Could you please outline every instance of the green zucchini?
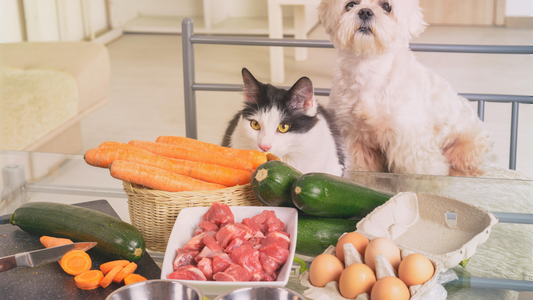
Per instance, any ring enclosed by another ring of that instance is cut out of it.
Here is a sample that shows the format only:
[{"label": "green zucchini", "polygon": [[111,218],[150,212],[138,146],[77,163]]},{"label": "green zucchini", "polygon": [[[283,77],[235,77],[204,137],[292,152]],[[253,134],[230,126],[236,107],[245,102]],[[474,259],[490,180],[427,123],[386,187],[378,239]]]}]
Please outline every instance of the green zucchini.
[{"label": "green zucchini", "polygon": [[346,232],[352,232],[356,230],[357,220],[332,218],[323,218],[300,214],[298,217],[298,231],[296,249],[296,253],[308,256],[316,256],[323,253],[330,245],[336,245],[340,236]]},{"label": "green zucchini", "polygon": [[254,194],[259,201],[268,206],[272,206],[295,207],[292,200],[291,193],[291,188],[293,183],[302,173],[289,165],[280,161],[273,160],[262,164],[259,166],[253,175],[251,183]]},{"label": "green zucchini", "polygon": [[55,237],[68,238],[75,242],[97,242],[96,246],[90,251],[111,259],[124,259],[135,262],[141,259],[145,252],[145,240],[139,231],[133,226],[119,219],[95,210],[66,204],[45,202],[29,202],[17,208],[11,216],[10,223],[33,235],[41,236],[45,235]]},{"label": "green zucchini", "polygon": [[321,217],[346,218],[363,218],[374,209],[388,201],[394,195],[387,193],[383,193],[351,181],[345,178],[323,173],[309,173],[301,176],[294,182],[291,191],[293,201],[296,207],[302,211],[308,214]]}]

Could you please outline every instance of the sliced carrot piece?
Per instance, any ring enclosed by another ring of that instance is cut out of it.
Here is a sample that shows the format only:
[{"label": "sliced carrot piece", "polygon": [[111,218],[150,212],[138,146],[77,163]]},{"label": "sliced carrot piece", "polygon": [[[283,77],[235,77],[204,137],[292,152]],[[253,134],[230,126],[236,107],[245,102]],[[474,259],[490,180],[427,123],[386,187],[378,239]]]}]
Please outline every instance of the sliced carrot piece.
[{"label": "sliced carrot piece", "polygon": [[110,270],[100,282],[100,286],[103,288],[105,288],[110,285],[113,280],[113,279],[124,267],[120,265],[116,265],[113,269]]},{"label": "sliced carrot piece", "polygon": [[115,261],[110,261],[100,265],[100,270],[105,274],[106,274],[110,271],[116,266],[120,266],[123,267],[127,266],[130,262],[127,260],[113,260]]},{"label": "sliced carrot piece", "polygon": [[85,287],[83,288],[79,287],[79,289],[84,290],[92,290],[96,289],[100,287],[99,285],[94,285],[96,286]]},{"label": "sliced carrot piece", "polygon": [[113,282],[117,283],[121,283],[126,275],[131,274],[136,270],[137,266],[138,265],[133,262],[131,262],[131,263],[124,267],[118,274],[114,276],[113,281]]},{"label": "sliced carrot piece", "polygon": [[102,271],[98,270],[89,270],[87,271],[82,273],[74,277],[74,279],[78,288],[83,289],[94,289],[96,285],[97,288],[104,277]]},{"label": "sliced carrot piece", "polygon": [[146,281],[147,279],[144,277],[138,274],[132,273],[133,274],[129,274],[124,277],[124,281],[125,285],[126,285],[142,281]]},{"label": "sliced carrot piece", "polygon": [[40,239],[40,241],[46,249],[47,248],[54,247],[62,245],[71,244],[73,243],[72,240],[63,238],[59,238],[48,236],[42,236]]},{"label": "sliced carrot piece", "polygon": [[79,250],[74,250],[64,254],[61,260],[60,264],[63,270],[67,273],[74,276],[79,275],[89,270],[92,265],[92,261],[89,255],[83,251]]}]

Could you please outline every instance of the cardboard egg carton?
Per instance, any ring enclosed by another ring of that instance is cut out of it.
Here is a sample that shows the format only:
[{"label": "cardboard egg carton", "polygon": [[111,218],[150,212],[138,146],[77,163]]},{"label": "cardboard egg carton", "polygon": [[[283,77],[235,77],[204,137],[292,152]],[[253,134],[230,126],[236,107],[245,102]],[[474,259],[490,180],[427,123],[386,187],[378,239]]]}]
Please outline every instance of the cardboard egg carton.
[{"label": "cardboard egg carton", "polygon": [[[488,239],[491,229],[498,221],[497,217],[486,209],[472,205],[450,197],[427,193],[413,193],[407,192],[397,194],[383,205],[375,209],[358,223],[356,231],[364,235],[371,240],[378,237],[385,237],[393,241],[400,249],[402,259],[411,253],[419,253],[424,255],[434,264],[435,272],[431,279],[424,284],[410,287],[411,300],[419,299],[431,290],[436,283],[438,274],[458,265],[462,261],[471,257],[475,252],[477,247]],[[313,287],[305,276],[301,276],[301,283],[311,288],[303,293],[306,297],[326,299],[345,299],[338,292],[338,284],[334,281],[322,288]],[[385,276],[397,276],[396,272],[382,255],[378,255],[376,262],[376,273],[378,279]],[[345,261],[353,263],[364,260],[350,243],[345,246]],[[335,250],[333,245],[324,252],[334,254]],[[448,213],[456,216],[456,220],[448,220]],[[363,293],[359,299],[368,299],[368,295]]]},{"label": "cardboard egg carton", "polygon": [[[462,261],[473,256],[477,247],[485,242],[489,237],[492,228],[498,221],[497,217],[486,209],[449,197],[428,193],[417,193],[405,192],[396,195],[384,204],[374,210],[358,223],[356,231],[362,233],[371,240],[378,237],[385,237],[391,240],[400,248],[403,258],[412,253],[419,253],[424,255],[434,264],[435,272],[432,278],[421,286],[411,287],[411,299],[415,300],[422,296],[432,288],[436,281],[438,274],[456,266]],[[448,220],[448,213],[456,216],[456,220]]]}]

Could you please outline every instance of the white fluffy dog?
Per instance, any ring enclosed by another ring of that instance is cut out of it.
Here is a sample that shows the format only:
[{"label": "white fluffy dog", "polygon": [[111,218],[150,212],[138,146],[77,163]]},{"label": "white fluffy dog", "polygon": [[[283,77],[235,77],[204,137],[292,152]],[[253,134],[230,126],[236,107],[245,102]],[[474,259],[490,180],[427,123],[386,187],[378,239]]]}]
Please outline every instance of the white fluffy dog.
[{"label": "white fluffy dog", "polygon": [[459,96],[445,80],[418,62],[409,48],[409,40],[423,32],[426,25],[417,0],[323,0],[318,8],[320,19],[338,52],[338,60],[328,107],[337,120],[349,154],[349,169],[362,171],[442,175],[477,176],[482,174],[481,166],[485,157],[491,149],[490,135],[466,98]]}]

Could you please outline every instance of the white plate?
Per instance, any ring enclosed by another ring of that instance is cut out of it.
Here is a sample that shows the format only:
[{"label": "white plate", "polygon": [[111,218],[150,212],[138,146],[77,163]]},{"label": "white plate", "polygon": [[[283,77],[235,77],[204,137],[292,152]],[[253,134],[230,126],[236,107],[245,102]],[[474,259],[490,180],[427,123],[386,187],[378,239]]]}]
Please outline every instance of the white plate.
[{"label": "white plate", "polygon": [[[280,271],[276,281],[232,282],[203,281],[183,280],[179,280],[190,284],[200,289],[204,295],[218,295],[237,288],[256,286],[273,286],[284,287],[288,282],[295,252],[297,237],[297,232],[298,214],[296,209],[284,207],[252,206],[230,206],[235,222],[240,222],[245,218],[252,217],[261,213],[265,210],[270,210],[274,211],[276,215],[285,225],[284,231],[290,234],[289,258]],[[161,279],[167,279],[167,275],[173,272],[173,262],[176,256],[177,249],[184,247],[193,236],[196,229],[204,214],[208,211],[209,207],[197,207],[193,208],[186,208],[180,211],[170,235],[162,266]]]}]

